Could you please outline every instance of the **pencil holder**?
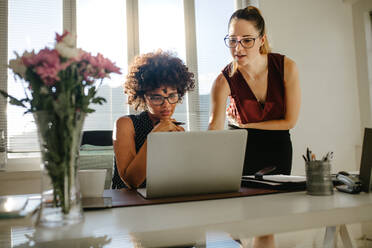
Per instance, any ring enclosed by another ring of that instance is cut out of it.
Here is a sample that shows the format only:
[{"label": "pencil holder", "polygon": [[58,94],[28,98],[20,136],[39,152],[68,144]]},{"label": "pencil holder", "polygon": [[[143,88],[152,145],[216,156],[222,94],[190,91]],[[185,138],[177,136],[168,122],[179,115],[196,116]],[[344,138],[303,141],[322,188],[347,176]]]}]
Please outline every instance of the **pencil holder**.
[{"label": "pencil holder", "polygon": [[306,169],[306,180],[307,194],[312,195],[333,195],[333,184],[331,176],[331,165],[329,161],[324,161],[316,160],[314,161],[309,161],[305,163]]}]

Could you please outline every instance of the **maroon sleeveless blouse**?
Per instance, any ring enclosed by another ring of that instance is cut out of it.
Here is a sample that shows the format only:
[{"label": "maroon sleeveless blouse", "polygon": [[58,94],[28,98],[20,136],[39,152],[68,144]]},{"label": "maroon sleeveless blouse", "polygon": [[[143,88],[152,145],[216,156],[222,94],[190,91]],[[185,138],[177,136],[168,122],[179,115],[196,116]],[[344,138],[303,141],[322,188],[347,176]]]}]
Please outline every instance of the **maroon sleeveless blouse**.
[{"label": "maroon sleeveless blouse", "polygon": [[273,53],[268,53],[268,82],[266,100],[264,107],[259,103],[240,71],[238,69],[231,78],[229,75],[232,65],[230,64],[225,67],[222,72],[230,87],[231,92],[229,108],[236,108],[240,116],[242,123],[251,123],[272,120],[283,119],[285,114],[284,89],[284,55]]}]

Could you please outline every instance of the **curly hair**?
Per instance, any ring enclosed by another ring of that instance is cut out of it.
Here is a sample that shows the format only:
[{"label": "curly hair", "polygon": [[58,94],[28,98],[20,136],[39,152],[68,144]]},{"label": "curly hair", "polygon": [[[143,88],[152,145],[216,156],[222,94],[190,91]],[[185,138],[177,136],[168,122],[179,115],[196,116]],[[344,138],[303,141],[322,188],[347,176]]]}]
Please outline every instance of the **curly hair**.
[{"label": "curly hair", "polygon": [[139,109],[146,109],[145,99],[144,96],[146,92],[154,90],[161,87],[173,87],[177,89],[181,101],[186,92],[194,88],[195,86],[194,74],[188,71],[188,67],[184,64],[182,60],[168,52],[164,52],[161,50],[137,56],[130,68],[124,85],[124,92],[128,97],[128,104],[134,107],[135,110]]}]

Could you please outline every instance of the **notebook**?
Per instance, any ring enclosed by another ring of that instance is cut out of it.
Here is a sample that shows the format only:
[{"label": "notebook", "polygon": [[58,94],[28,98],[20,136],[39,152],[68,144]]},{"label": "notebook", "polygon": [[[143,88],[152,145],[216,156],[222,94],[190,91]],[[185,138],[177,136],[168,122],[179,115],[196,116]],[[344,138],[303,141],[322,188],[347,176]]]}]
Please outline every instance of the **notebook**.
[{"label": "notebook", "polygon": [[305,190],[306,188],[306,177],[302,176],[298,176],[286,175],[277,174],[279,175],[263,175],[262,178],[252,175],[246,175],[242,177],[242,186],[252,188],[261,188],[290,190]]},{"label": "notebook", "polygon": [[240,190],[241,177],[243,168],[247,136],[247,130],[224,130],[222,131],[203,131],[181,132],[157,132],[149,134],[147,140],[147,165],[146,188],[138,189],[139,193],[146,198],[150,199],[163,197],[204,194],[213,193],[236,192]]}]

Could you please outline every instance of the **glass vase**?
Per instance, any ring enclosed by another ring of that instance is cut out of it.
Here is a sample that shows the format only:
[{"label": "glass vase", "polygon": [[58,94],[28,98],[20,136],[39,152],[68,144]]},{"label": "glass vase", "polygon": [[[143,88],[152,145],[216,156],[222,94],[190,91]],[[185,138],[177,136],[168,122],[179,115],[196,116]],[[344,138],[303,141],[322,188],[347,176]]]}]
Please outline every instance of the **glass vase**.
[{"label": "glass vase", "polygon": [[75,224],[83,221],[83,211],[82,211],[80,190],[77,173],[78,171],[78,165],[79,151],[81,140],[82,129],[85,117],[85,113],[76,112],[57,113],[42,111],[34,112],[34,118],[37,126],[40,146],[42,159],[42,183],[41,206],[36,225],[47,227],[57,227]]}]

